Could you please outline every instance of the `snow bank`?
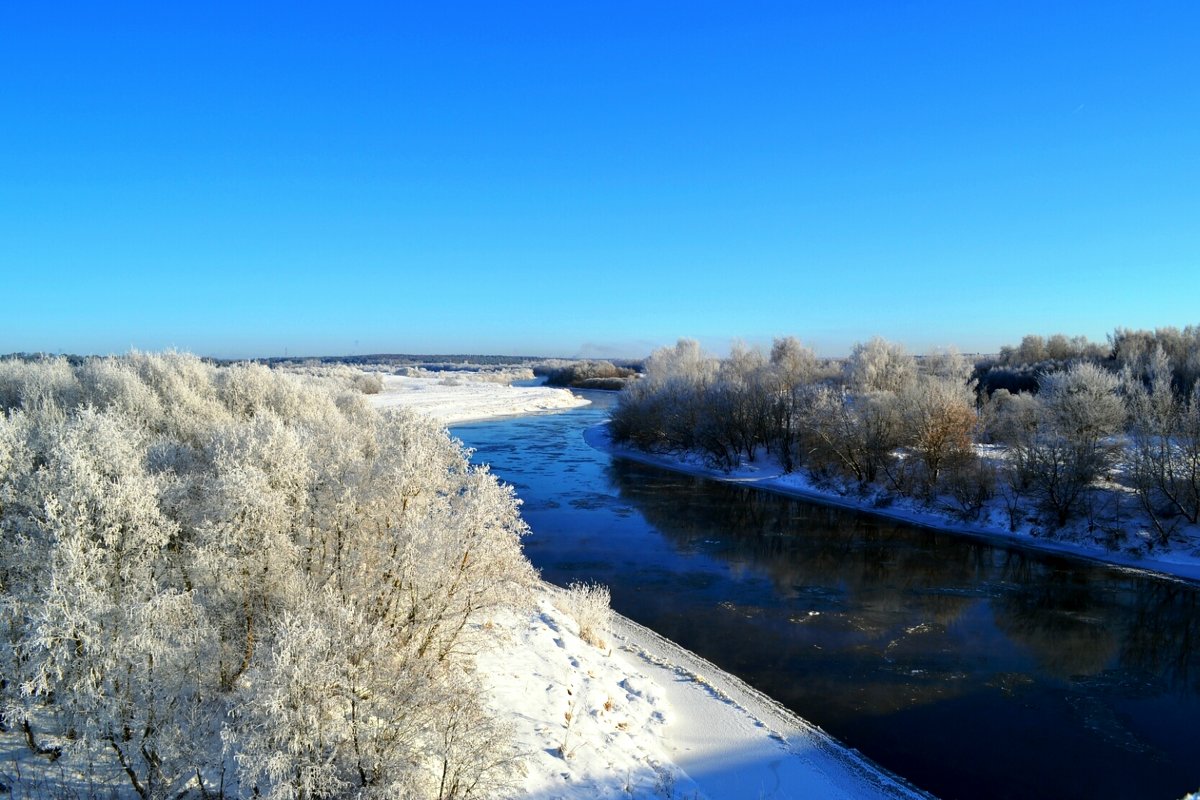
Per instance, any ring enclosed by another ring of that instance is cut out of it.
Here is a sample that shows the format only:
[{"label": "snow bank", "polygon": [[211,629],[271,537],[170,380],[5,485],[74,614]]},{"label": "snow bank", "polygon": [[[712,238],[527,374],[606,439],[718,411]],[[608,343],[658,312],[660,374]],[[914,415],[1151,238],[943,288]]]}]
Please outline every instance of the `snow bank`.
[{"label": "snow bank", "polygon": [[470,373],[455,372],[438,377],[383,376],[383,391],[368,397],[376,408],[405,407],[426,415],[445,425],[491,418],[566,409],[589,404],[588,400],[576,396],[568,390],[543,387],[517,387],[481,380],[472,380]]},{"label": "snow bank", "polygon": [[1013,532],[1001,514],[984,514],[978,522],[965,523],[942,511],[922,505],[910,497],[888,496],[885,505],[877,505],[873,496],[862,497],[817,486],[804,474],[797,472],[788,473],[770,459],[761,459],[755,464],[743,464],[729,472],[707,466],[699,456],[684,454],[652,454],[631,447],[616,445],[610,439],[606,423],[585,430],[584,439],[592,447],[616,456],[685,473],[748,486],[948,532],[978,537],[1003,544],[1015,545],[1099,562],[1121,569],[1200,582],[1200,549],[1193,544],[1158,550],[1150,554],[1139,551],[1108,549],[1094,537],[1064,530],[1060,538],[1043,537],[1037,527],[1026,523]]},{"label": "snow bank", "polygon": [[707,798],[711,800],[755,800],[797,798],[918,798],[927,796],[885,772],[731,675],[636,623],[615,615],[610,633],[611,649],[603,651],[581,640],[575,621],[557,607],[562,591],[548,586],[530,618],[496,620],[503,634],[495,648],[478,656],[479,669],[490,685],[492,709],[511,720],[520,749],[528,754],[524,788],[527,796],[541,799],[586,800],[593,798]]}]

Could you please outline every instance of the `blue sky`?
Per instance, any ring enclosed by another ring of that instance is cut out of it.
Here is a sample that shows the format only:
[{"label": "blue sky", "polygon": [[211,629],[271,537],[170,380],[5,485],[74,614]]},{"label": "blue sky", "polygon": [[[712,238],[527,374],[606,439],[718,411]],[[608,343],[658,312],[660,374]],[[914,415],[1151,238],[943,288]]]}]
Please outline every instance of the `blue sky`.
[{"label": "blue sky", "polygon": [[106,352],[173,347],[216,356],[423,352],[632,355],[689,335],[718,350],[734,336],[756,343],[792,333],[832,356],[877,333],[919,352],[937,345],[989,352],[1030,332],[1103,336],[1113,328],[1200,324],[1200,5],[1193,3],[898,2],[876,3],[705,3],[470,3],[4,4],[0,19],[0,351]]}]

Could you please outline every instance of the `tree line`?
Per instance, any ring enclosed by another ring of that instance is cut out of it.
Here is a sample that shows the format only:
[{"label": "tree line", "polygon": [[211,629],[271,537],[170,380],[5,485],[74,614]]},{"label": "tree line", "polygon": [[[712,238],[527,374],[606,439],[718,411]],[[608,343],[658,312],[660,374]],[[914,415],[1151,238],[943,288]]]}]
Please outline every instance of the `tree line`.
[{"label": "tree line", "polygon": [[877,502],[904,495],[971,520],[993,507],[1003,508],[1013,529],[1032,520],[1049,531],[1082,519],[1095,530],[1101,517],[1118,520],[1131,504],[1165,545],[1181,525],[1198,523],[1200,510],[1200,327],[1149,332],[1117,329],[1104,347],[1081,338],[1027,336],[1018,347],[1005,347],[998,357],[972,362],[951,350],[918,357],[879,337],[856,344],[846,360],[821,359],[792,336],[775,340],[769,352],[735,343],[728,358],[714,358],[687,338],[650,355],[643,378],[625,389],[610,416],[612,440],[652,452],[695,453],[724,471],[765,455],[776,458],[786,471],[801,471],[819,484],[873,493]]},{"label": "tree line", "polygon": [[544,362],[534,367],[534,374],[546,376],[546,384],[550,386],[585,389],[620,390],[638,375],[638,370],[635,365],[627,364],[619,365],[607,360],[562,360]]}]

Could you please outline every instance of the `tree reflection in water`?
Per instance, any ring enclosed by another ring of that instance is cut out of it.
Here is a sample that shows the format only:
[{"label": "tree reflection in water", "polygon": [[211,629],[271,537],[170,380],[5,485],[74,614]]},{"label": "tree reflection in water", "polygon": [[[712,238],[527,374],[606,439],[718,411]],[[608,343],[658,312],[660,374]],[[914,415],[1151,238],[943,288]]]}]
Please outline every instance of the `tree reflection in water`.
[{"label": "tree reflection in water", "polygon": [[[1161,714],[1131,712],[1128,703],[1156,699],[1195,711],[1200,690],[1193,668],[1200,618],[1195,587],[1083,562],[1021,551],[740,487],[672,475],[631,462],[615,460],[606,472],[613,489],[680,553],[706,557],[724,565],[728,580],[710,579],[690,602],[708,602],[705,614],[684,619],[670,612],[649,620],[645,593],[630,585],[644,620],[722,664],[901,772],[872,746],[860,720],[910,714],[937,715],[936,707],[976,704],[989,693],[1030,712],[1024,725],[1040,725],[1045,714],[1064,716],[1056,724],[1074,726],[1063,736],[1102,761],[1114,750],[1159,769],[1173,757],[1161,743],[1185,725],[1186,712],[1171,721]],[[1182,778],[1200,784],[1200,773],[1193,769]]]}]

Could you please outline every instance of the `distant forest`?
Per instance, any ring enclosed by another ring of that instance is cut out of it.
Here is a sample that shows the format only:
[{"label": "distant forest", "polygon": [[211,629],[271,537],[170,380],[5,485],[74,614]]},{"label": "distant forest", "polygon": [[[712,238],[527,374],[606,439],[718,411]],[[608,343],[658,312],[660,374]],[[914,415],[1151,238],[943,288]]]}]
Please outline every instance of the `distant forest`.
[{"label": "distant forest", "polygon": [[[282,366],[334,365],[341,364],[360,366],[387,366],[391,367],[420,365],[429,368],[437,366],[467,368],[474,366],[494,366],[525,365],[529,363],[546,361],[546,357],[468,354],[421,355],[417,354],[370,354],[364,355],[303,356],[278,356],[238,359],[200,358],[205,363],[223,365],[246,363],[258,363],[273,367]],[[63,358],[70,366],[79,366],[93,356],[74,354],[55,355],[47,353],[26,353],[22,352],[0,356],[26,361],[37,361],[52,357]]]}]

